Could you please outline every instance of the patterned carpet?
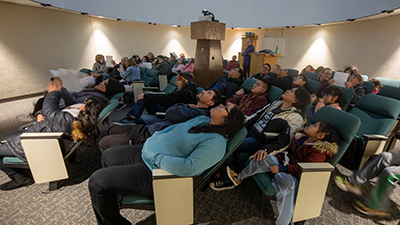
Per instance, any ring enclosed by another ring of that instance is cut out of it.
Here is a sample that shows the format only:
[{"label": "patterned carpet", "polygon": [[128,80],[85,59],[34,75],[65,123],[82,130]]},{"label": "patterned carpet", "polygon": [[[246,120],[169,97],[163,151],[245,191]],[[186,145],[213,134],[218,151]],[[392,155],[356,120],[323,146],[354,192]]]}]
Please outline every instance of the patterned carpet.
[{"label": "patterned carpet", "polygon": [[[77,154],[77,161],[67,165],[70,178],[60,182],[62,189],[46,194],[41,193],[47,189],[48,184],[34,184],[30,186],[10,191],[0,191],[0,224],[50,224],[97,224],[91,206],[87,185],[88,179],[92,173],[100,167],[100,154],[97,148],[79,148]],[[252,179],[247,179],[239,186],[232,190],[220,192],[216,192],[208,189],[204,192],[195,193],[195,224],[263,224],[274,224],[277,214],[276,201],[261,195],[257,187]],[[336,187],[331,178],[321,215],[317,218],[308,220],[305,224],[398,224],[400,217],[400,189],[396,188],[391,197],[391,217],[387,219],[369,217],[359,213],[350,205],[356,199],[355,195],[344,192]],[[121,210],[122,215],[135,224],[145,225],[150,224],[155,224],[155,212],[129,209]],[[1,128],[7,127],[7,130],[2,130],[2,136],[8,129],[8,133],[13,132],[19,124],[7,124],[7,119],[0,121]],[[130,108],[111,113],[110,119],[121,119]],[[351,172],[339,165],[332,175],[343,174],[347,175]],[[0,184],[10,180],[4,173],[0,173]],[[101,128],[102,136],[104,136],[109,125],[105,124]],[[400,153],[400,144],[397,144],[395,151]]]}]

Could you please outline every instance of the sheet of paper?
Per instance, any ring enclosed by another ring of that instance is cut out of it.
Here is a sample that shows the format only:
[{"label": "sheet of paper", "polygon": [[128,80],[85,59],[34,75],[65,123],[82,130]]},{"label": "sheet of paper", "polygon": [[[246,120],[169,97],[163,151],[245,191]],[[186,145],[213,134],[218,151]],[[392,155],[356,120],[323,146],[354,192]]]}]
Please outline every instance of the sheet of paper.
[{"label": "sheet of paper", "polygon": [[150,62],[144,62],[143,65],[145,67],[148,69],[151,69],[152,67],[152,63]]},{"label": "sheet of paper", "polygon": [[345,82],[347,81],[348,77],[348,73],[339,72],[335,72],[335,73],[334,77],[335,81],[334,85],[341,86],[341,87],[345,87]]},{"label": "sheet of paper", "polygon": [[113,56],[106,56],[106,66],[109,67],[113,67],[113,64],[110,62],[113,60]]}]

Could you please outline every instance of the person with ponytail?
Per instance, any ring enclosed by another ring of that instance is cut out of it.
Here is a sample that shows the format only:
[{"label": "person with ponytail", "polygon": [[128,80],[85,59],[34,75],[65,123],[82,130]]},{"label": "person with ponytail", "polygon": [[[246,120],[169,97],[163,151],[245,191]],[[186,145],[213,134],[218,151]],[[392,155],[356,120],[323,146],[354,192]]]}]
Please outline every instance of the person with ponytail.
[{"label": "person with ponytail", "polygon": [[42,113],[37,117],[37,121],[30,126],[27,130],[18,132],[7,136],[1,141],[0,150],[0,169],[8,175],[12,180],[1,185],[0,186],[0,190],[10,190],[32,184],[33,180],[30,178],[18,173],[9,167],[5,167],[2,161],[4,157],[17,157],[26,162],[26,158],[21,143],[20,135],[24,132],[63,132],[68,135],[71,135],[75,141],[83,140],[86,144],[93,144],[99,135],[99,131],[97,127],[97,123],[98,115],[105,106],[105,102],[96,97],[88,98],[84,103],[71,105],[62,110],[58,108],[61,97],[62,81],[55,77],[47,86],[48,93],[44,99]]},{"label": "person with ponytail", "polygon": [[123,194],[137,194],[153,199],[152,173],[152,169],[162,169],[179,176],[187,177],[201,174],[208,169],[220,161],[224,156],[228,139],[232,138],[239,130],[243,128],[244,117],[239,108],[235,106],[225,106],[221,105],[210,110],[210,114],[211,118],[206,116],[199,116],[183,123],[172,125],[154,134],[147,140],[143,146],[139,145],[116,146],[108,149],[102,155],[102,168],[92,174],[89,181],[89,189],[93,207],[98,224],[131,224],[119,213],[118,198]]}]

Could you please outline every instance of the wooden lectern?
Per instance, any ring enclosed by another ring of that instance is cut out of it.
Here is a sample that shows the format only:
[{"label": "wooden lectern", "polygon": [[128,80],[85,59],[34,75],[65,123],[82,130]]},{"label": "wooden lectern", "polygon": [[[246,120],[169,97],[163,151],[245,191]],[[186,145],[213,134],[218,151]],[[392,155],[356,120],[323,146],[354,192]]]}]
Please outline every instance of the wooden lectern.
[{"label": "wooden lectern", "polygon": [[198,21],[191,23],[191,39],[197,39],[196,53],[195,56],[194,77],[194,81],[198,87],[206,87],[207,85],[221,77],[223,74],[223,61],[221,47],[221,40],[225,40],[225,23],[214,22],[210,21]]},{"label": "wooden lectern", "polygon": [[270,64],[272,70],[272,66],[276,64],[278,64],[278,57],[282,55],[278,54],[274,54],[274,56],[269,55],[271,54],[261,53],[250,53],[251,57],[250,68],[250,72],[249,74],[250,76],[254,74],[255,73],[259,73],[261,68],[263,64],[267,63]]}]

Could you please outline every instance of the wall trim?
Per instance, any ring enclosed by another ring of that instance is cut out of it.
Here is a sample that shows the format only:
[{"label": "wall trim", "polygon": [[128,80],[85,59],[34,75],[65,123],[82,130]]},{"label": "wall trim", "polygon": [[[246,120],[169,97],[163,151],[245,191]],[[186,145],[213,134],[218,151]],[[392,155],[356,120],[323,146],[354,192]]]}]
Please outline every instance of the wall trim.
[{"label": "wall trim", "polygon": [[42,92],[40,92],[29,94],[17,96],[1,99],[0,100],[0,104],[3,103],[15,101],[25,99],[39,96],[43,96],[44,94],[43,90]]}]

